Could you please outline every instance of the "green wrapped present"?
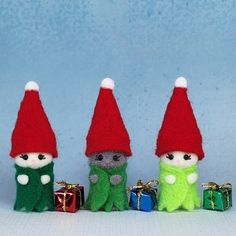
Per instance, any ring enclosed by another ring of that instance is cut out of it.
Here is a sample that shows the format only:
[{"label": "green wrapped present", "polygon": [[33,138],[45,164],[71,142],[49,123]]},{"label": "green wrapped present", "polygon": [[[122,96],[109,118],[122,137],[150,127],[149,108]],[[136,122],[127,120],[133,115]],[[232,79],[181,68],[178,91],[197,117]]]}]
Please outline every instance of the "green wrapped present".
[{"label": "green wrapped present", "polygon": [[204,183],[201,185],[205,188],[206,188],[203,192],[203,208],[206,209],[219,211],[223,211],[231,207],[232,205],[232,185],[229,183],[225,183],[221,185],[219,185],[213,182],[207,182],[209,183]]}]

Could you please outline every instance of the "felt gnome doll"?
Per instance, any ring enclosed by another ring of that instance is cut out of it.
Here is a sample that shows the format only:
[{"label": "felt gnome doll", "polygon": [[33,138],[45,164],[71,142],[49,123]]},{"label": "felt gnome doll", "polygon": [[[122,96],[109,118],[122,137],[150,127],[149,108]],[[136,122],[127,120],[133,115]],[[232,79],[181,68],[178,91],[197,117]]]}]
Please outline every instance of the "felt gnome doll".
[{"label": "felt gnome doll", "polygon": [[204,155],[202,147],[202,137],[199,129],[189,100],[187,94],[187,82],[185,78],[179,77],[176,81],[172,96],[168,104],[164,117],[161,129],[160,129],[157,140],[157,144],[156,155],[160,157],[160,190],[158,208],[160,211],[165,210],[171,212],[177,209],[183,209],[191,211],[196,207],[200,207],[200,199],[198,191],[198,161],[203,159]]},{"label": "felt gnome doll", "polygon": [[54,210],[54,199],[53,184],[54,180],[53,167],[53,158],[57,158],[57,151],[55,135],[51,127],[40,100],[39,93],[39,88],[36,82],[30,81],[25,85],[25,94],[20,106],[16,123],[13,131],[11,140],[12,144],[10,155],[15,160],[16,176],[15,175],[17,188],[16,199],[14,209],[20,211],[27,211],[25,212],[35,211],[39,212],[47,210]]},{"label": "felt gnome doll", "polygon": [[88,198],[85,204],[85,208],[89,209],[92,211],[104,210],[108,212],[115,210],[124,210],[128,208],[128,202],[126,190],[127,173],[126,175],[127,161],[128,157],[131,156],[130,141],[129,136],[124,124],[116,101],[113,95],[114,81],[109,78],[107,78],[102,81],[90,128],[87,137],[87,145],[85,153],[89,160],[90,170],[89,176],[90,184],[90,189]]}]

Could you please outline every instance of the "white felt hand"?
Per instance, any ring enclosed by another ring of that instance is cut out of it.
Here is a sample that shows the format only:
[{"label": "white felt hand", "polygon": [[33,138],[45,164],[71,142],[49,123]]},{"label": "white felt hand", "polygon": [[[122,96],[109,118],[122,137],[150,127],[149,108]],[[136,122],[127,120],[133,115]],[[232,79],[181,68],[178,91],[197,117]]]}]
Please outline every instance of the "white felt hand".
[{"label": "white felt hand", "polygon": [[17,177],[17,181],[22,185],[26,185],[29,181],[29,177],[26,175],[18,175]]},{"label": "white felt hand", "polygon": [[110,178],[110,182],[112,185],[116,185],[120,183],[122,180],[122,176],[118,175],[112,175]]},{"label": "white felt hand", "polygon": [[98,179],[98,176],[96,174],[94,175],[89,176],[89,180],[94,184],[97,183]]},{"label": "white felt hand", "polygon": [[192,173],[187,176],[187,180],[189,184],[192,184],[196,182],[198,178],[198,177],[197,173],[193,172],[195,173]]},{"label": "white felt hand", "polygon": [[165,176],[165,181],[169,184],[174,184],[176,181],[176,177],[173,175],[169,175]]},{"label": "white felt hand", "polygon": [[42,175],[41,178],[41,183],[44,185],[50,182],[50,176],[48,175]]}]

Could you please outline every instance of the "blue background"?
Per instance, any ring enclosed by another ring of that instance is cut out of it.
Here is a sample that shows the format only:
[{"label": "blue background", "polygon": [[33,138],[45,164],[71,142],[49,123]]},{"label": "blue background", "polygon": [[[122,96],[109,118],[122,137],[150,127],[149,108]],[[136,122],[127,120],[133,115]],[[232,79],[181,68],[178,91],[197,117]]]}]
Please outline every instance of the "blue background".
[{"label": "blue background", "polygon": [[125,123],[131,137],[133,156],[129,159],[128,176],[128,185],[133,184],[140,178],[147,181],[158,176],[158,159],[154,156],[156,138],[176,77],[181,75],[188,78],[190,99],[203,136],[206,157],[200,164],[200,181],[216,181],[220,183],[230,181],[235,184],[236,156],[235,152],[236,144],[236,94],[236,2],[232,0],[224,1],[174,1],[110,0],[88,1],[37,0],[7,1],[2,0],[0,4],[0,186],[0,206],[11,209],[15,196],[14,163],[9,157],[10,139],[20,102],[24,94],[25,83],[30,80],[36,80],[40,86],[42,102],[57,136],[59,157],[55,162],[55,170],[56,180],[64,179],[70,182],[78,182],[85,185],[88,191],[88,170],[87,160],[84,155],[86,135],[89,127],[101,80],[108,76],[115,80],[116,86],[114,91]]}]

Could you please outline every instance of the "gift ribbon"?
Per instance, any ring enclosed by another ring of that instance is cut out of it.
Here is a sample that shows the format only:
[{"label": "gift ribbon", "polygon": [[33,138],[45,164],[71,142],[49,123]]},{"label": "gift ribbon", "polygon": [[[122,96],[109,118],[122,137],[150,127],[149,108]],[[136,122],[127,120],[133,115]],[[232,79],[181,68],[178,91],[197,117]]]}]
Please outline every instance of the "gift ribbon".
[{"label": "gift ribbon", "polygon": [[227,191],[232,189],[232,184],[228,182],[224,183],[220,185],[214,182],[206,182],[208,183],[203,183],[202,185],[203,187],[208,189],[211,190],[210,193],[211,201],[211,205],[213,210],[215,209],[215,205],[213,199],[213,191],[218,191],[216,190],[222,189],[226,190],[226,196],[227,204],[227,208],[229,208],[230,204],[229,195],[229,191]]},{"label": "gift ribbon", "polygon": [[62,208],[65,213],[66,211],[66,204],[69,200],[68,198],[66,201],[66,196],[69,190],[72,190],[79,191],[80,199],[80,206],[82,206],[82,196],[81,191],[79,187],[79,184],[70,184],[64,181],[59,181],[57,182],[56,183],[56,184],[64,188],[65,188],[65,190],[63,194]]},{"label": "gift ribbon", "polygon": [[152,190],[156,189],[159,183],[159,181],[157,180],[152,180],[146,183],[144,183],[140,180],[138,180],[137,184],[128,188],[128,191],[133,191],[131,190],[137,189],[139,190],[137,194],[138,198],[137,205],[137,209],[140,210],[140,198],[143,191],[147,191],[150,192]]}]

